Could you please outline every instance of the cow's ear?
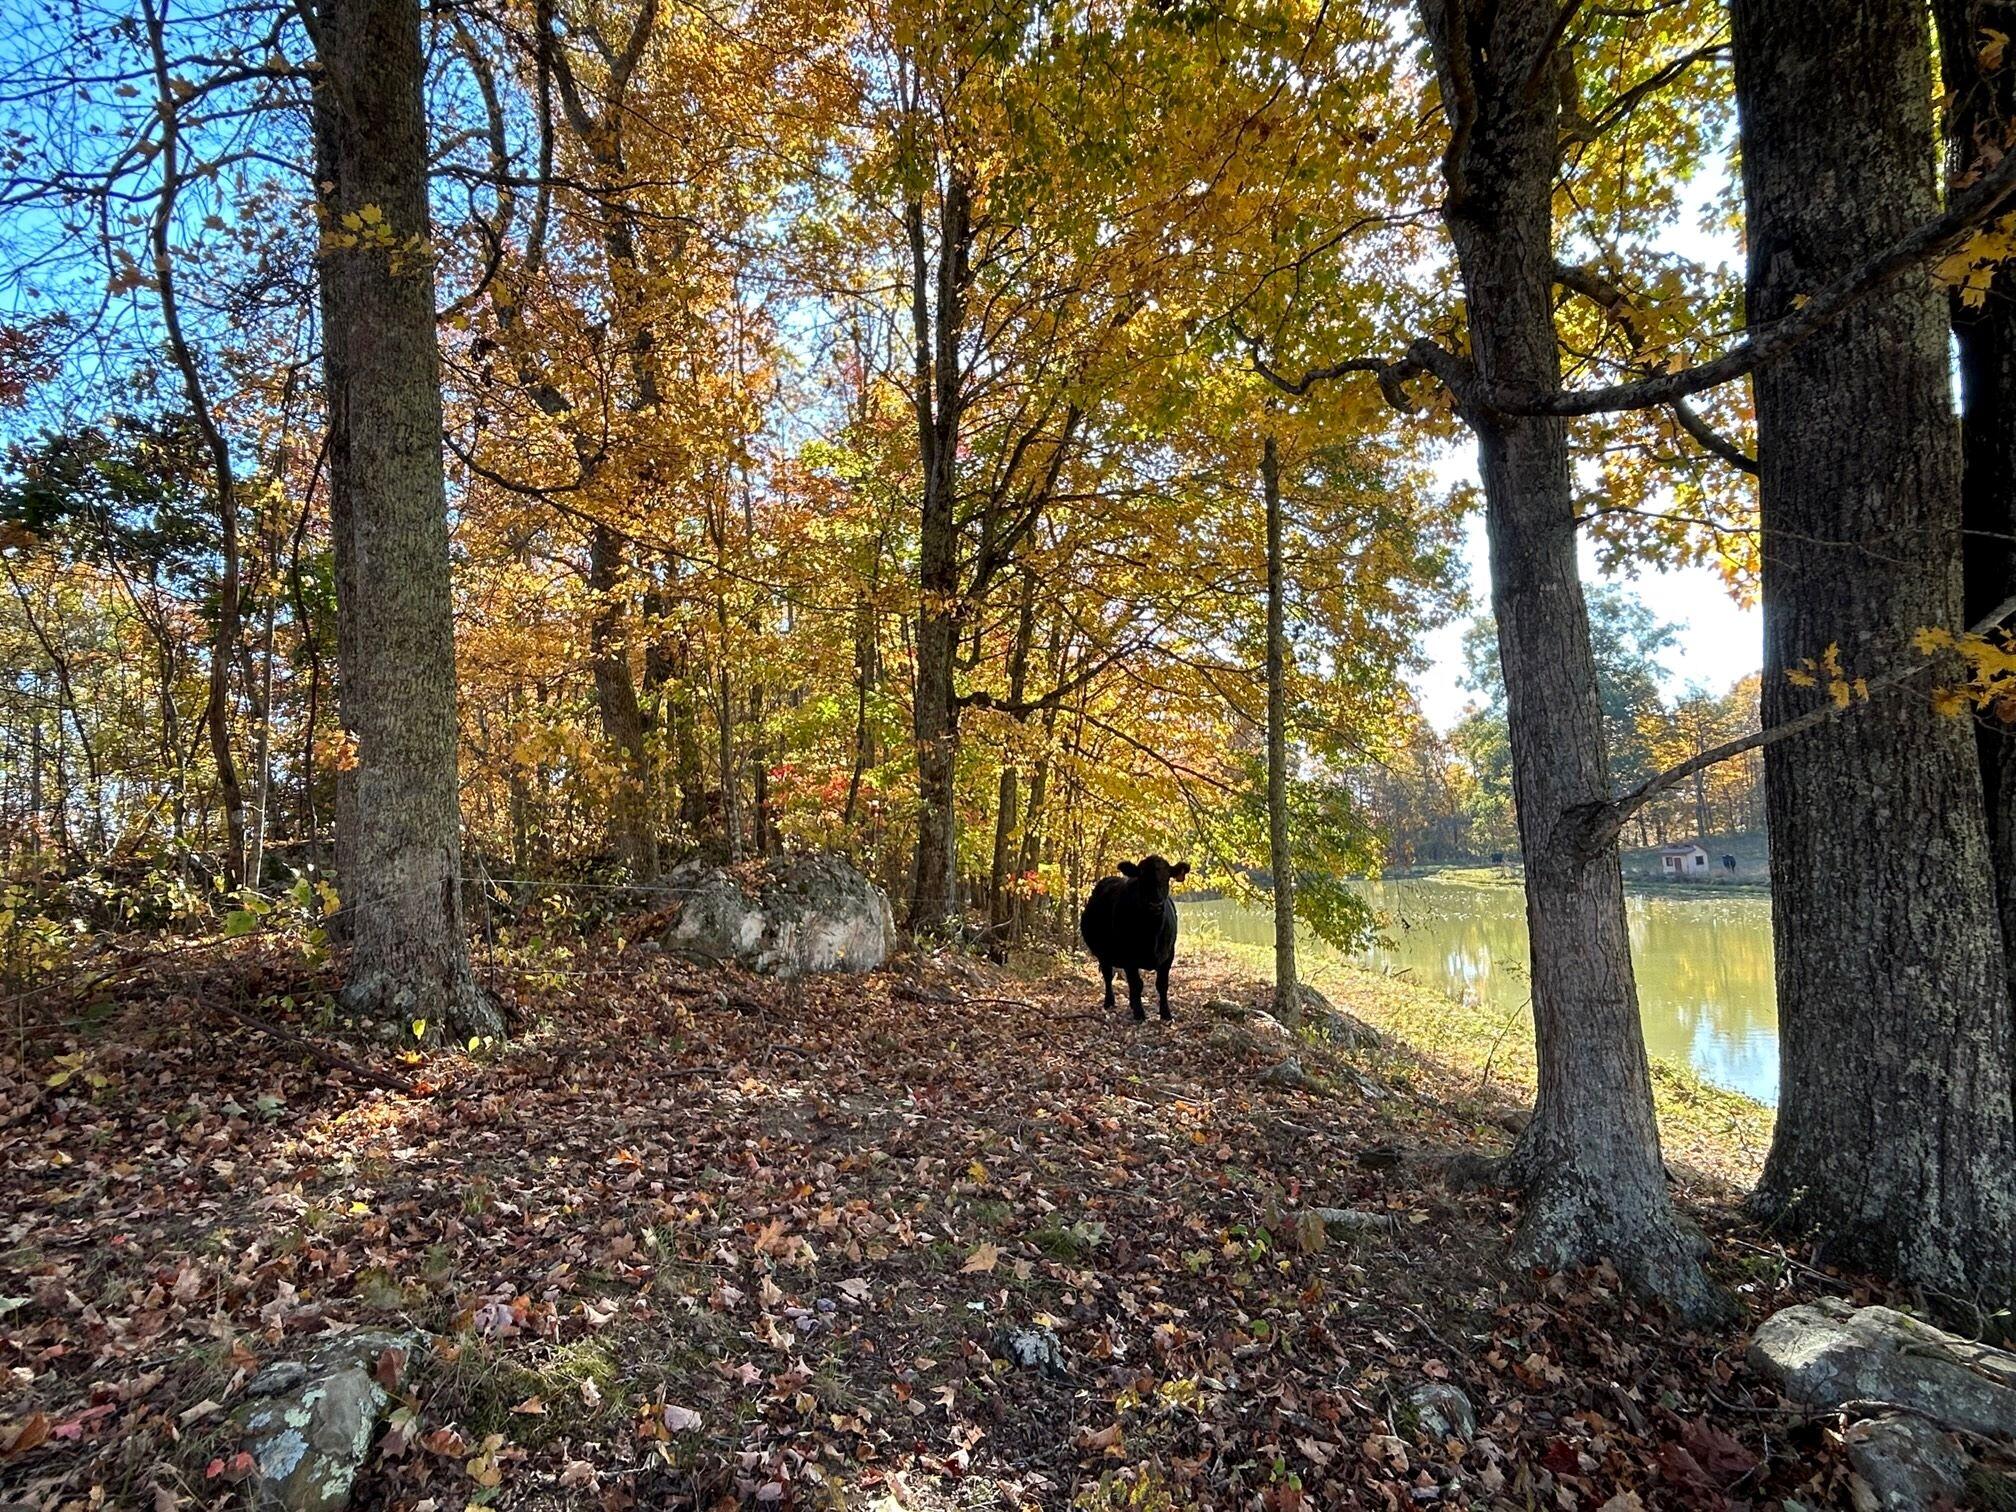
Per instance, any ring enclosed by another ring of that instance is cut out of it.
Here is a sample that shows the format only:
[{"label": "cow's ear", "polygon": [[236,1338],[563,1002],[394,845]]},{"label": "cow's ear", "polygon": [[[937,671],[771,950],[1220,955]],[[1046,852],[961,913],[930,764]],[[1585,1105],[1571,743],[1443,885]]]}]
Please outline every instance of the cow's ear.
[{"label": "cow's ear", "polygon": [[1170,870],[1172,880],[1180,881],[1186,878],[1190,870],[1190,864],[1186,861],[1175,863]]},{"label": "cow's ear", "polygon": [[1118,863],[1118,869],[1121,874],[1130,877],[1138,876],[1138,869],[1135,863],[1124,860]]}]

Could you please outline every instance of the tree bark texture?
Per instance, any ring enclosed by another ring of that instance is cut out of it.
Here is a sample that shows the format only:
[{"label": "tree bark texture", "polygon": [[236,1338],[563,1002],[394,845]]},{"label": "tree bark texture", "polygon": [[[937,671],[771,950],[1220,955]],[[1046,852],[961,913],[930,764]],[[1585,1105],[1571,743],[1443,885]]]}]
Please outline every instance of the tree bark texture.
[{"label": "tree bark texture", "polygon": [[[2016,1130],[2012,1130],[2010,1011],[1976,753],[1966,722],[1937,714],[1919,685],[1765,748],[1782,1073],[1777,1131],[1755,1202],[1784,1227],[1820,1239],[1830,1260],[1876,1268],[1948,1299],[2009,1298],[2016,1261]],[[1949,398],[1947,314],[1937,289],[1911,277],[1862,301],[1821,334],[1755,374],[1764,559],[1766,728],[1807,712],[1829,693],[1791,678],[1836,645],[1847,677],[1909,658],[1914,630],[1961,622],[1960,447]],[[1909,0],[1743,0],[1732,11],[1749,230],[1749,318],[1763,324],[1937,210],[1926,18]]]},{"label": "tree bark texture", "polygon": [[[323,0],[314,13],[319,70],[314,109],[319,179],[327,185],[325,243],[320,265],[333,538],[337,573],[343,724],[354,742],[355,761],[342,889],[352,938],[346,1001],[457,1036],[502,1032],[501,1015],[471,977],[461,908],[455,669],[432,254],[428,245],[427,150],[419,8],[415,0]],[[344,240],[345,216],[369,211],[387,233]]]}]

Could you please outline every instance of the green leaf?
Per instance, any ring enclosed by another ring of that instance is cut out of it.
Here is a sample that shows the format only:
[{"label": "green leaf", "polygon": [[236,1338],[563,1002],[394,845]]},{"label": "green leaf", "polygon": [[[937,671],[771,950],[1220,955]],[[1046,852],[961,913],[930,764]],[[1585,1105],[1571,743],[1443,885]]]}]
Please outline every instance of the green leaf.
[{"label": "green leaf", "polygon": [[249,910],[237,909],[226,915],[223,934],[225,938],[236,938],[251,934],[258,926],[258,916]]}]

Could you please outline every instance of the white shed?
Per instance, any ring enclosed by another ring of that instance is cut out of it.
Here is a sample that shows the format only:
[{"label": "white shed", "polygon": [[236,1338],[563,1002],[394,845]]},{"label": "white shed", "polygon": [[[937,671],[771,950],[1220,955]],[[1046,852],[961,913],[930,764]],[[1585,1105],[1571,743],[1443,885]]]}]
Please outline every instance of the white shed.
[{"label": "white shed", "polygon": [[1708,877],[1710,869],[1710,857],[1706,849],[1697,843],[1688,842],[1661,846],[1659,855],[1663,876],[1687,880]]}]

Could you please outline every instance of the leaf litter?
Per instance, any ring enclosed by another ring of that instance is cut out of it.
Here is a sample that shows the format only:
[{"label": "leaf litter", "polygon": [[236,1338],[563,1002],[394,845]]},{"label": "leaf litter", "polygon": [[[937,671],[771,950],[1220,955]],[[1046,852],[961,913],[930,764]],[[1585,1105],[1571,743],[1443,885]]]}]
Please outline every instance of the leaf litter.
[{"label": "leaf litter", "polygon": [[[1502,1149],[1508,1114],[1443,1067],[1390,1045],[1372,1053],[1294,1046],[1321,1080],[1269,1085],[1263,1037],[1214,1034],[1207,999],[1264,1003],[1265,989],[1217,965],[1182,972],[1174,1026],[1099,1015],[1087,972],[1057,960],[1004,970],[915,956],[879,973],[781,984],[636,949],[585,949],[570,982],[519,986],[517,1037],[488,1057],[352,1047],[414,1095],[392,1093],[202,1011],[215,980],[188,976],[139,985],[89,1029],[46,1034],[0,1075],[7,1214],[0,1235],[0,1501],[39,1508],[238,1506],[251,1469],[230,1423],[253,1373],[332,1331],[396,1324],[433,1341],[378,1370],[393,1399],[352,1505],[428,1511],[456,1507],[1536,1507],[1605,1509],[1827,1506],[1850,1494],[1836,1423],[1794,1413],[1742,1365],[1743,1330],[1692,1333],[1626,1296],[1613,1275],[1514,1276],[1503,1260],[1517,1208],[1506,1194],[1447,1180],[1445,1155]],[[1683,1201],[1718,1243],[1718,1271],[1754,1321],[1815,1291],[1874,1293],[1759,1241],[1715,1179],[1679,1172]],[[1457,1387],[1476,1411],[1468,1442],[1426,1432],[1412,1393],[1426,1383]],[[1003,1337],[1019,1329],[1053,1336],[1062,1370],[1019,1369]],[[314,993],[250,947],[225,970]]]}]

